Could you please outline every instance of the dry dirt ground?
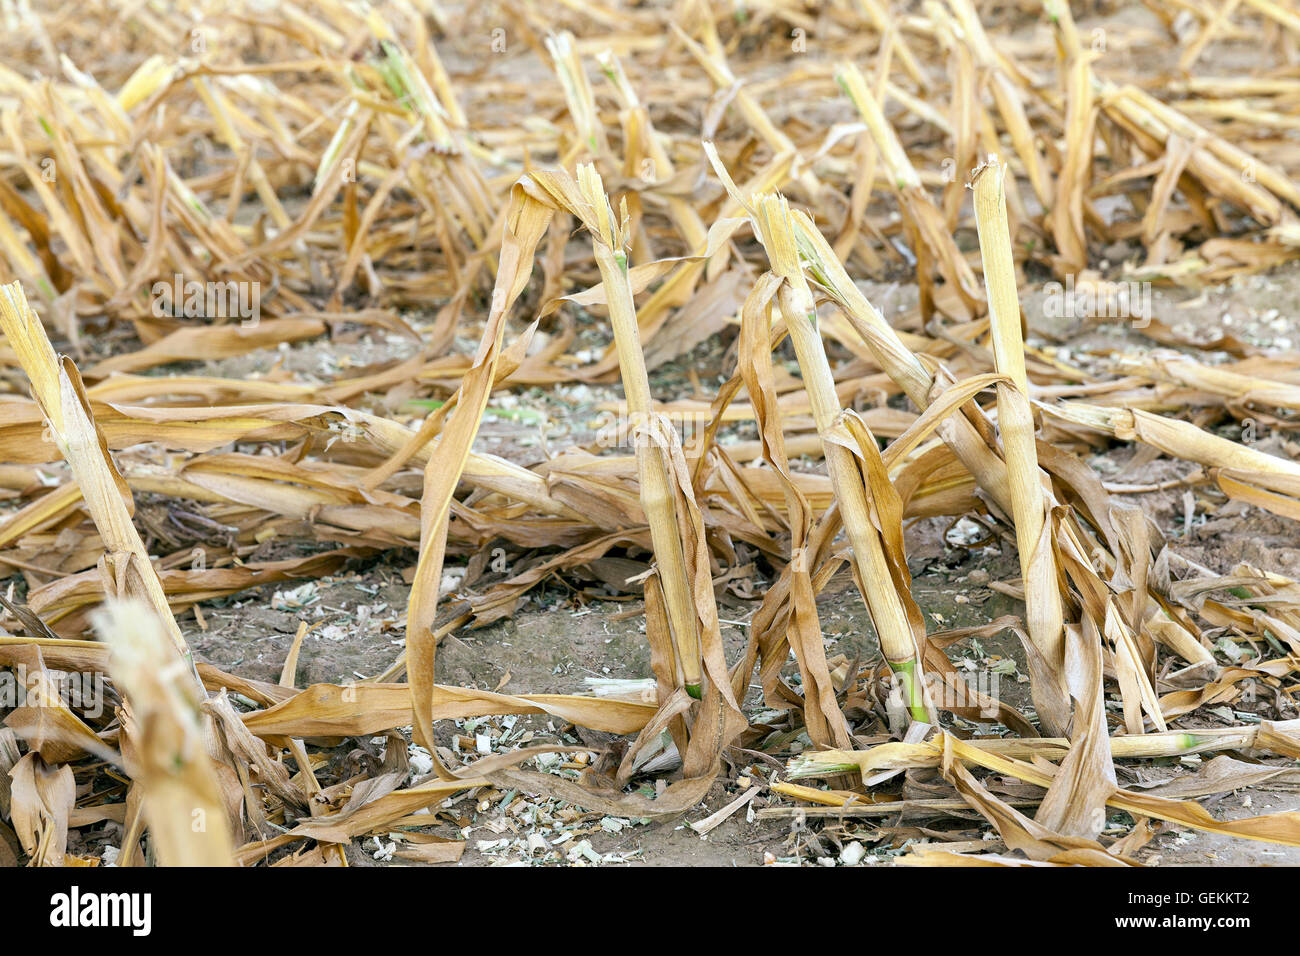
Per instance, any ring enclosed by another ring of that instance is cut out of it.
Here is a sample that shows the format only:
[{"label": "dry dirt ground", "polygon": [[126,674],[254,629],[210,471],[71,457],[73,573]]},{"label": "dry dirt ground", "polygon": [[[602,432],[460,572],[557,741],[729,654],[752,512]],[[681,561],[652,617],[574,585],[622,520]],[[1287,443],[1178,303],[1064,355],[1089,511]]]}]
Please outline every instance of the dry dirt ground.
[{"label": "dry dirt ground", "polygon": [[[469,840],[461,865],[607,863],[752,865],[833,863],[856,857],[855,840],[866,851],[861,865],[887,865],[900,848],[916,841],[979,839],[982,831],[972,814],[967,832],[953,828],[955,822],[884,817],[801,819],[791,803],[765,790],[704,839],[688,827],[741,794],[738,776],[759,784],[779,777],[783,761],[801,747],[797,737],[770,748],[775,758],[743,753],[696,810],[668,824],[604,818],[510,794],[482,802],[472,793],[439,810],[432,833]],[[298,683],[360,679],[383,671],[400,651],[413,553],[393,553],[318,582],[286,585],[202,606],[205,629],[185,620],[195,654],[221,667],[251,677],[276,680],[300,620],[317,625],[303,644]],[[651,674],[637,595],[615,594],[595,580],[583,593],[554,580],[533,592],[512,619],[445,638],[438,655],[440,682],[519,692],[584,692],[587,679],[640,679]],[[1002,615],[1022,613],[1024,606],[995,587],[1019,575],[1013,546],[1003,539],[972,550],[970,529],[927,519],[908,528],[909,558],[917,598],[933,630],[982,624]],[[1300,570],[1300,534],[1284,519],[1179,490],[1125,496],[1147,512],[1177,551],[1221,573],[1242,561],[1293,576]],[[1291,306],[1300,290],[1300,269],[1289,269],[1222,288],[1154,293],[1154,314],[1183,334],[1207,340],[1224,331],[1264,346],[1300,341]],[[529,465],[572,440],[590,441],[599,402],[617,397],[617,390],[562,387],[504,402],[484,425],[479,447]],[[1158,834],[1138,857],[1167,864],[1300,865],[1300,851],[1173,829]],[[1033,346],[1058,350],[1075,363],[1116,349],[1138,357],[1155,347],[1134,328],[1049,322],[1032,294],[1024,302]],[[869,661],[877,649],[864,608],[848,576],[834,578],[818,603],[828,654]],[[1024,659],[1010,633],[948,648],[972,677],[1021,708],[1028,704]],[[511,746],[523,739],[580,742],[572,730],[538,718],[496,718],[442,729],[448,747],[487,740],[487,746]],[[729,357],[717,336],[656,373],[655,392],[666,398],[692,397],[692,376],[722,375]],[[207,366],[206,372],[256,376],[281,363],[300,372],[327,371],[330,345],[310,344]],[[1181,476],[1195,466],[1161,459],[1137,463],[1136,474],[1127,473],[1132,447],[1100,449],[1091,464],[1108,478],[1149,483]],[[1254,789],[1207,801],[1213,814],[1234,817],[1300,806],[1297,789]],[[729,592],[723,598],[724,635],[733,656],[742,645],[757,603]],[[358,365],[402,356],[403,344],[391,341],[360,343],[349,351]],[[1158,760],[1122,782],[1137,786],[1168,778],[1196,763]],[[911,305],[907,284],[866,286],[874,301],[901,310]],[[358,866],[386,862],[386,843],[372,840],[350,852]],[[1297,449],[1282,436],[1259,433],[1260,448],[1294,457]],[[454,601],[465,565],[451,560],[444,585]],[[1224,708],[1194,721],[1226,724],[1244,719]],[[751,715],[763,710],[760,698],[750,694]],[[741,425],[728,440],[754,437]],[[477,584],[496,578],[490,566]]]}]

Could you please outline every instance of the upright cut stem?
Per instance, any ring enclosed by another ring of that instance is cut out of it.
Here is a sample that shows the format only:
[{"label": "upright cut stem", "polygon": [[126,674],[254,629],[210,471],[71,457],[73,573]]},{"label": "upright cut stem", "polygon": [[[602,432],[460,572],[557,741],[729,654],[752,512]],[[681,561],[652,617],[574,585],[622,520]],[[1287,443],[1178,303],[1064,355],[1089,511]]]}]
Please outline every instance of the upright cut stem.
[{"label": "upright cut stem", "polygon": [[902,682],[907,709],[914,720],[929,720],[915,639],[902,601],[894,585],[879,533],[872,521],[866,486],[851,451],[828,437],[841,412],[832,372],[816,323],[815,303],[800,264],[787,203],[780,195],[766,195],[756,199],[756,224],[774,272],[786,280],[778,297],[798,360],[835,493],[841,509],[863,595],[889,666]]},{"label": "upright cut stem", "polygon": [[[677,514],[676,501],[662,452],[651,443],[635,439],[641,501],[647,520],[664,593],[670,628],[684,684],[692,697],[700,697],[702,676],[699,627]],[[614,334],[628,413],[635,437],[652,412],[648,376],[641,347],[622,231],[614,219],[600,177],[589,164],[578,168],[579,187],[594,210],[599,232],[593,234],[593,250],[607,296],[610,319]]]},{"label": "upright cut stem", "polygon": [[1055,556],[1046,519],[1048,496],[1037,461],[1034,422],[1030,405],[1014,265],[1006,211],[1003,177],[1006,168],[995,161],[977,171],[973,181],[975,210],[990,312],[992,344],[997,371],[1010,377],[1012,384],[998,383],[998,421],[1008,472],[1012,508],[1025,593],[1027,621],[1030,636],[1054,678],[1054,686],[1043,687],[1040,680],[1032,689],[1038,715],[1050,733],[1063,736],[1069,717],[1068,699],[1063,688],[1064,656],[1063,611]]}]

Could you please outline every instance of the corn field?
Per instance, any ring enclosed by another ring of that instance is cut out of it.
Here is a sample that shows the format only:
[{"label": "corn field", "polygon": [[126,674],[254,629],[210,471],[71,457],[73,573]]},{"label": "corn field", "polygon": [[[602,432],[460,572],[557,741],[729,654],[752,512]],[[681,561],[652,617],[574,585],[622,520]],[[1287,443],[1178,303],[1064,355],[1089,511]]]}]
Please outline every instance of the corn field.
[{"label": "corn field", "polygon": [[[1146,5],[1024,0],[573,0],[42,3],[0,1],[0,604],[0,866],[88,867],[655,862],[653,833],[740,834],[750,864],[1124,867],[1211,859],[1174,853],[1174,840],[1256,841],[1279,862],[1300,862],[1300,583],[1300,443],[1300,324],[1292,293],[1259,320],[1240,299],[1299,274],[1300,7],[1291,0],[1150,0]],[[566,642],[582,626],[630,637],[513,674],[502,661],[539,660],[530,622],[545,617]],[[322,587],[384,574],[386,602],[331,609]],[[223,619],[272,610],[293,625],[281,640],[247,616],[236,643]],[[948,570],[946,611],[927,582],[936,561]],[[324,672],[320,648],[367,662]],[[608,849],[635,832],[650,850]]]}]

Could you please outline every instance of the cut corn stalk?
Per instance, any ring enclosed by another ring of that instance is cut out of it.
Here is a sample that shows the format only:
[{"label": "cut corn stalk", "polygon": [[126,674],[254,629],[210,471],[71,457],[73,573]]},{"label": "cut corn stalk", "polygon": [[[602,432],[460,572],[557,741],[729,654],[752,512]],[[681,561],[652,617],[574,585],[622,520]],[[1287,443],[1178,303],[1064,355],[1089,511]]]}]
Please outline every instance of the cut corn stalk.
[{"label": "cut corn stalk", "polygon": [[639,339],[636,313],[628,277],[626,222],[615,218],[599,176],[589,164],[578,169],[578,190],[592,213],[589,222],[596,259],[607,296],[627,406],[634,437],[642,504],[649,526],[674,646],[684,686],[692,697],[700,698],[702,677],[699,622],[680,531],[677,498],[672,489],[668,463],[650,433],[660,427],[653,421],[649,382]]},{"label": "cut corn stalk", "polygon": [[131,739],[129,770],[144,795],[145,814],[162,866],[233,866],[231,835],[218,779],[208,752],[189,664],[172,646],[152,609],[143,603],[113,600],[98,614],[97,625],[101,639],[113,649],[110,663],[114,680],[126,696],[125,732]]},{"label": "cut corn stalk", "polygon": [[1040,717],[1051,734],[1063,734],[1069,718],[1069,703],[1060,681],[1065,665],[1063,612],[1057,568],[1047,516],[1050,509],[1050,492],[1039,469],[1022,336],[1022,328],[1003,187],[1005,167],[995,161],[978,170],[973,181],[975,205],[988,299],[995,365],[1011,381],[998,384],[998,426],[1005,455],[1019,558],[1024,584],[1029,633],[1047,667],[1033,692]]},{"label": "cut corn stalk", "polygon": [[[879,531],[873,521],[864,475],[849,444],[835,434],[843,429],[841,407],[835,392],[834,381],[817,328],[816,307],[800,262],[788,205],[780,195],[765,195],[754,198],[754,225],[765,248],[774,274],[783,281],[778,298],[799,362],[847,534],[853,546],[853,560],[857,581],[879,636],[882,651],[901,684],[904,704],[912,719],[926,721],[931,715],[926,695],[917,637],[891,574]],[[730,178],[713,155],[716,170],[730,184]]]}]

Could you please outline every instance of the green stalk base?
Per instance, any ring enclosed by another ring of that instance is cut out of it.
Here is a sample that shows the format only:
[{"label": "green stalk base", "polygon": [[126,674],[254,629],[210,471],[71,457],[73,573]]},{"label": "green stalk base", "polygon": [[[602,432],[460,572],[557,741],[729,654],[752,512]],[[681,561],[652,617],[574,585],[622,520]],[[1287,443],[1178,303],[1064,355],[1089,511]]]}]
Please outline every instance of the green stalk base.
[{"label": "green stalk base", "polygon": [[898,662],[892,661],[887,662],[893,673],[901,678],[905,697],[905,704],[912,719],[921,722],[929,722],[930,715],[925,703],[923,689],[920,685],[916,671],[916,660]]}]

